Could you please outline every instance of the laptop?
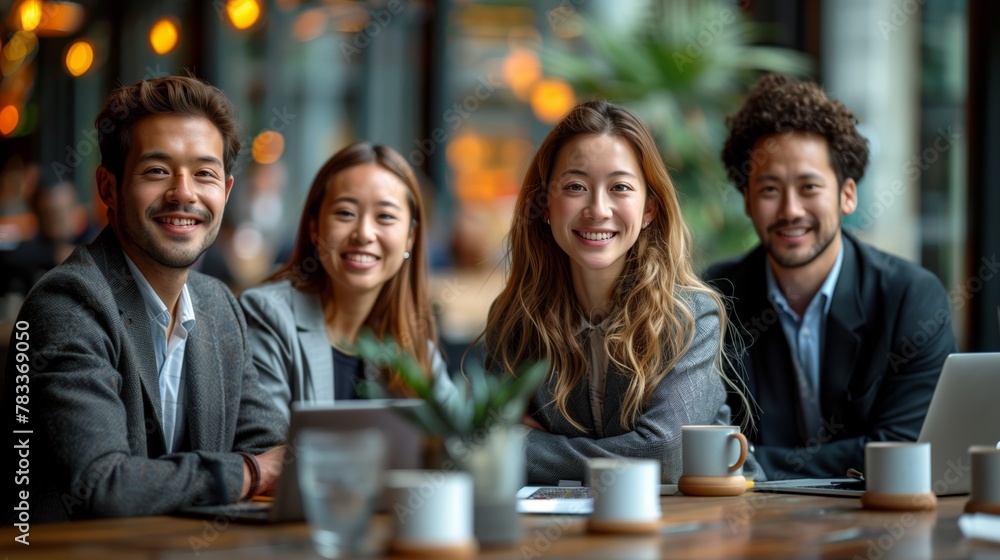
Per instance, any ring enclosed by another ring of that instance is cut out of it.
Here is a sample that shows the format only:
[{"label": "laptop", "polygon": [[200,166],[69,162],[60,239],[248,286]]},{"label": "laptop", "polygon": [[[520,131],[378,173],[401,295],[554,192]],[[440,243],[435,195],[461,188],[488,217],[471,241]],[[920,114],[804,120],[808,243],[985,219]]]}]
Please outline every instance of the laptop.
[{"label": "laptop", "polygon": [[[969,447],[976,445],[1000,446],[1000,407],[996,397],[1000,394],[1000,353],[957,353],[949,355],[945,362],[917,441],[931,443],[931,472],[932,490],[939,496],[969,494],[971,483]],[[757,483],[755,489],[761,491],[831,495],[858,497],[865,491],[863,482],[855,479],[842,478],[838,479],[800,479]]]},{"label": "laptop", "polygon": [[277,483],[272,501],[255,501],[224,505],[186,507],[175,513],[183,516],[217,518],[249,523],[268,523],[302,521],[304,516],[293,449],[298,435],[302,430],[312,428],[344,433],[374,427],[383,433],[386,443],[385,469],[417,469],[421,467],[423,434],[397,411],[401,408],[426,406],[420,399],[360,399],[321,404],[309,403],[293,403],[289,431],[289,443],[281,475]]},{"label": "laptop", "polygon": [[[565,481],[572,485],[558,486],[525,486],[517,492],[517,509],[518,513],[573,515],[589,515],[593,509],[593,497],[590,487],[580,486],[578,481]],[[659,487],[659,495],[675,495],[678,491],[678,486],[674,484],[664,484]]]}]

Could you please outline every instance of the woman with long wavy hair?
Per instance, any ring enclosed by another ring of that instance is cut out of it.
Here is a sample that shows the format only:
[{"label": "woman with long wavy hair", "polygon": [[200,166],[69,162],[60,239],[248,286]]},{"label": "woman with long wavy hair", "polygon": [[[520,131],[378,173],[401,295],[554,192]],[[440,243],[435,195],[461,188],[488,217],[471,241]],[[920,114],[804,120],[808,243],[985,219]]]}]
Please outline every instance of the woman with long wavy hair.
[{"label": "woman with long wavy hair", "polygon": [[551,372],[531,402],[524,423],[530,427],[526,447],[529,484],[552,484],[561,479],[583,480],[589,457],[655,458],[661,461],[663,482],[676,482],[681,472],[681,425],[730,423],[722,368],[725,316],[720,298],[695,275],[690,261],[690,232],[681,214],[675,190],[650,133],[632,112],[605,101],[589,101],[576,106],[548,134],[531,162],[517,200],[509,238],[508,283],[491,308],[484,336],[489,368],[511,373],[527,362],[547,359]]},{"label": "woman with long wavy hair", "polygon": [[393,149],[361,141],[346,147],[328,159],[316,176],[307,195],[293,251],[287,262],[262,285],[246,291],[239,297],[248,319],[255,362],[262,383],[288,419],[291,401],[317,402],[357,398],[356,385],[362,379],[373,381],[398,394],[406,394],[399,379],[349,353],[362,327],[369,329],[380,339],[388,335],[404,350],[411,352],[418,363],[440,382],[434,384],[444,396],[455,391],[436,346],[437,336],[427,292],[423,204],[416,178],[408,163]]}]

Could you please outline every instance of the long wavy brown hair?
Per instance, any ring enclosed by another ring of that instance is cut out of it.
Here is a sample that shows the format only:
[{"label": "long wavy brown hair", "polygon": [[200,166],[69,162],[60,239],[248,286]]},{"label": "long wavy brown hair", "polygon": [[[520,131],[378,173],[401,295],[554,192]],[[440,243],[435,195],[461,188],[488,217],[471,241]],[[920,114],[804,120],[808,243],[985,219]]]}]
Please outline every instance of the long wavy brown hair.
[{"label": "long wavy brown hair", "polygon": [[574,335],[584,314],[573,290],[569,258],[557,244],[548,225],[542,221],[548,205],[548,181],[560,149],[573,138],[582,135],[609,135],[628,142],[639,161],[646,183],[648,200],[653,200],[656,210],[652,221],[628,252],[624,269],[613,290],[605,348],[611,361],[631,380],[621,408],[621,424],[631,428],[657,386],[691,346],[695,331],[694,317],[689,302],[692,291],[709,295],[720,309],[719,355],[716,360],[717,374],[724,379],[721,364],[726,317],[718,294],[701,282],[691,266],[689,230],[683,218],[674,187],[650,133],[632,112],[600,99],[579,104],[552,129],[535,154],[517,198],[507,254],[508,282],[490,310],[484,335],[489,366],[511,373],[527,362],[546,359],[555,378],[554,401],[559,410],[576,428],[586,431],[568,412],[567,401],[576,385],[588,382],[586,359],[581,343]]},{"label": "long wavy brown hair", "polygon": [[[389,147],[360,141],[344,148],[332,156],[319,170],[309,190],[299,224],[295,245],[289,260],[265,281],[289,280],[294,287],[302,291],[319,294],[325,303],[333,294],[334,287],[320,261],[320,253],[310,234],[318,222],[318,214],[327,190],[339,173],[358,165],[374,163],[396,176],[406,187],[414,239],[409,258],[404,261],[401,269],[383,286],[378,298],[364,325],[381,339],[388,335],[404,350],[411,352],[425,372],[430,372],[431,362],[428,340],[437,345],[437,334],[428,296],[423,201],[414,172],[402,156]],[[390,387],[400,388],[399,381],[394,375],[390,380]]]}]

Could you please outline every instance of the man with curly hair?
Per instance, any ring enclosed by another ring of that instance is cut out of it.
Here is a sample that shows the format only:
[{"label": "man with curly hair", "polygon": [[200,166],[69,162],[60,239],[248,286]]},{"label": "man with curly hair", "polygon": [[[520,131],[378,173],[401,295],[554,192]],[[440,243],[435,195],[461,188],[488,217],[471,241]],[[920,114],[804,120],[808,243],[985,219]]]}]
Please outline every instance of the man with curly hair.
[{"label": "man with curly hair", "polygon": [[738,418],[753,418],[749,435],[759,461],[770,479],[843,476],[849,468],[863,470],[864,446],[868,441],[916,440],[945,358],[956,349],[947,296],[939,280],[928,270],[864,244],[841,228],[841,217],[853,213],[858,206],[857,188],[869,159],[868,142],[856,131],[857,119],[841,102],[829,99],[818,85],[769,74],[755,84],[742,108],[726,120],[730,132],[722,154],[730,178],[744,197],[745,212],[752,221],[761,244],[745,256],[711,266],[706,276],[728,298],[734,354],[730,377],[744,386],[756,408],[748,412],[737,397],[728,399]]}]

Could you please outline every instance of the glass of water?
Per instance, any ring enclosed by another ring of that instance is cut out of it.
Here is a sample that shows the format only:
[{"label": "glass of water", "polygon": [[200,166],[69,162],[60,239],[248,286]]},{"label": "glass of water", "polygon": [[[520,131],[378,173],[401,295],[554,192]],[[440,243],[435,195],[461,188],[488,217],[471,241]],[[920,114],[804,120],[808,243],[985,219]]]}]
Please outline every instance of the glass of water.
[{"label": "glass of water", "polygon": [[381,489],[385,448],[384,436],[375,428],[360,431],[339,433],[305,429],[297,438],[297,467],[304,511],[309,524],[313,542],[318,553],[328,559],[358,554],[367,532],[376,500]]}]

